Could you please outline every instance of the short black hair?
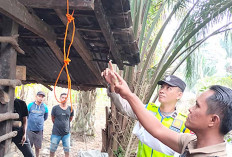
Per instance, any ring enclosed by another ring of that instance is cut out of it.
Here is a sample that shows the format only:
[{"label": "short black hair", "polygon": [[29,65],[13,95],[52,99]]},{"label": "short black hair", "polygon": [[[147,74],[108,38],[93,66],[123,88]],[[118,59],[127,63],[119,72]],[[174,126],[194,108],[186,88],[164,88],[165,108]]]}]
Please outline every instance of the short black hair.
[{"label": "short black hair", "polygon": [[228,133],[228,132],[232,130],[232,90],[229,88],[223,86],[217,85],[215,85],[210,87],[210,90],[214,91],[214,94],[208,98],[207,99],[206,101],[208,106],[207,113],[208,114],[217,114],[220,118],[221,122],[220,123],[220,133],[224,135]]},{"label": "short black hair", "polygon": [[67,95],[67,93],[61,93],[60,97],[64,96],[62,95]]}]

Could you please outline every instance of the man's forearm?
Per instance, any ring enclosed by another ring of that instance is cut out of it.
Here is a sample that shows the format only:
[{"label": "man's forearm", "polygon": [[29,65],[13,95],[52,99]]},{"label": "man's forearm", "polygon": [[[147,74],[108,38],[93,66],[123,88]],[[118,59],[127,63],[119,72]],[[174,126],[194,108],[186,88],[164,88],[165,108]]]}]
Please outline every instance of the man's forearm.
[{"label": "man's forearm", "polygon": [[[154,118],[154,116],[148,111],[144,108],[143,104],[139,98],[133,93],[130,93],[126,98],[126,99],[129,103],[133,110],[140,122],[149,132],[153,132],[153,134],[157,135],[156,130],[158,129],[152,129],[155,128],[161,128],[164,126],[157,120],[159,119]],[[151,124],[153,125],[150,125]]]},{"label": "man's forearm", "polygon": [[165,145],[156,138],[155,138],[149,133],[145,130],[143,126],[142,126],[138,121],[134,127],[133,132],[142,143],[145,144],[155,150],[159,152],[164,153],[164,154],[173,156],[175,152],[175,151],[172,150],[172,149]]},{"label": "man's forearm", "polygon": [[23,117],[23,133],[26,134],[27,126],[27,117],[25,117],[27,116]]},{"label": "man's forearm", "polygon": [[124,114],[134,119],[138,119],[137,118],[132,109],[130,105],[127,100],[123,99],[120,95],[111,90],[110,92],[108,88],[108,96],[112,98],[111,99],[113,103],[119,111],[120,112],[123,114]]}]

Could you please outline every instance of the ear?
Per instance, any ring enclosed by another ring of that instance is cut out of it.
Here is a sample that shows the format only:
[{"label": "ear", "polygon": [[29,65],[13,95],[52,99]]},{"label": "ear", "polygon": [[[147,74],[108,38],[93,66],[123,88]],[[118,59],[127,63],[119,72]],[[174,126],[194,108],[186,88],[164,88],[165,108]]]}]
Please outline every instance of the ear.
[{"label": "ear", "polygon": [[220,117],[216,114],[212,114],[210,118],[210,120],[209,127],[213,127],[214,126],[220,125]]},{"label": "ear", "polygon": [[182,95],[183,97],[183,92],[178,92],[178,95],[176,99],[178,100],[181,99]]}]

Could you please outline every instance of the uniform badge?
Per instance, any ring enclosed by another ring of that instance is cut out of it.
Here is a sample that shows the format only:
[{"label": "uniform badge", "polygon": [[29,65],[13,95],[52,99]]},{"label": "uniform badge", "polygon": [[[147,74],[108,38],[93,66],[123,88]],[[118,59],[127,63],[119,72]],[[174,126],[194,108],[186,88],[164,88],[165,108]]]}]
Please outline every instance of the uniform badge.
[{"label": "uniform badge", "polygon": [[181,128],[183,122],[181,120],[175,119],[173,122],[172,126],[173,126],[179,129]]},{"label": "uniform badge", "polygon": [[184,122],[178,119],[174,119],[174,120],[171,126],[170,125],[170,129],[175,131],[179,133],[182,125],[183,123]]}]

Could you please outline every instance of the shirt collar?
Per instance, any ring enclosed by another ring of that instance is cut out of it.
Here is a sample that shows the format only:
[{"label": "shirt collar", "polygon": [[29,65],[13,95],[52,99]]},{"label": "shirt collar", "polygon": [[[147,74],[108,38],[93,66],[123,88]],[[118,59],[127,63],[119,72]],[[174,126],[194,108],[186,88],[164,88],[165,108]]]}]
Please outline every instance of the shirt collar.
[{"label": "shirt collar", "polygon": [[161,116],[161,117],[165,118],[172,117],[174,120],[178,114],[176,109],[175,107],[175,111],[169,116],[163,117],[161,113],[160,107],[159,106],[158,111]]},{"label": "shirt collar", "polygon": [[192,141],[188,144],[188,149],[190,154],[201,153],[210,153],[221,152],[226,151],[226,142],[221,143],[214,145],[209,146],[201,148],[197,148],[196,150],[196,145],[197,139],[196,139]]}]

